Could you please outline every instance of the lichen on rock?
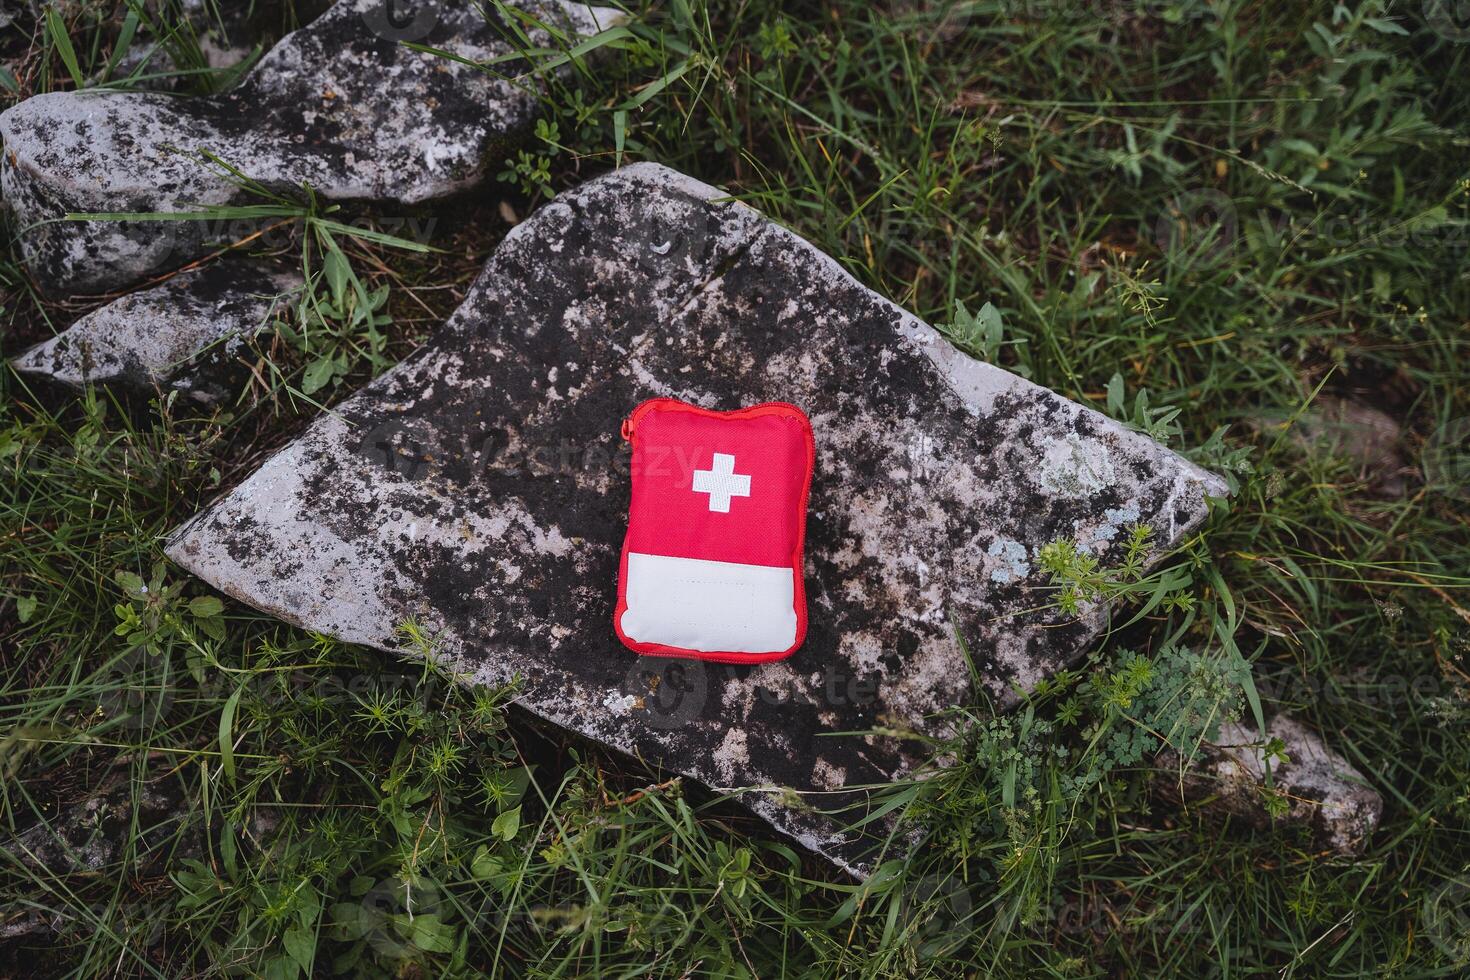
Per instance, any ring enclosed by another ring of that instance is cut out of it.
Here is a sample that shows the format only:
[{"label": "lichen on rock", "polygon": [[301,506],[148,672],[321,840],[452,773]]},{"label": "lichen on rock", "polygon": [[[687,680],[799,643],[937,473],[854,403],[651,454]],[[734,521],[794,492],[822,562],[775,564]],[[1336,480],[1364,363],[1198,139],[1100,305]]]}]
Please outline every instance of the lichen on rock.
[{"label": "lichen on rock", "polygon": [[[1172,750],[1161,755],[1154,790],[1172,804],[1196,810],[1214,824],[1232,821],[1262,831],[1274,825],[1305,828],[1312,842],[1338,855],[1351,856],[1362,852],[1382,816],[1383,799],[1358,770],[1341,755],[1327,747],[1318,733],[1283,713],[1269,720],[1264,738],[1253,723],[1231,721],[1222,725],[1215,741],[1203,747],[1201,757],[1186,767]],[[1274,794],[1285,803],[1285,810],[1274,817],[1267,806],[1267,794]],[[1279,752],[1266,749],[1270,739],[1280,740]]]},{"label": "lichen on rock", "polygon": [[[408,48],[388,25],[374,23],[385,7],[381,0],[341,0],[311,25],[288,35],[262,57],[237,88],[214,96],[184,99],[156,93],[89,90],[40,94],[0,114],[0,187],[13,210],[27,266],[44,289],[62,292],[100,291],[124,286],[197,257],[216,236],[209,221],[65,220],[67,213],[174,213],[256,202],[234,174],[205,157],[211,155],[266,188],[296,192],[306,185],[323,199],[415,204],[458,193],[479,183],[508,141],[526,129],[536,116],[538,76],[532,66],[498,60],[514,53],[496,8],[459,0],[424,5],[432,16],[411,39],[453,58]],[[528,31],[532,44],[551,45],[594,33],[621,20],[621,12],[563,0],[515,0],[511,5],[548,26]]]},{"label": "lichen on rock", "polygon": [[[1038,549],[1083,530],[1104,563],[1115,546],[1108,528],[1124,517],[1149,524],[1165,549],[1197,525],[1225,484],[1140,434],[1014,375],[960,354],[929,326],[854,281],[829,256],[713,188],[654,164],[637,164],[592,181],[545,205],[504,239],[459,309],[427,345],[343,404],[171,538],[169,556],[224,591],[296,624],[385,649],[399,649],[396,626],[412,618],[437,637],[444,654],[465,676],[496,684],[520,678],[524,709],[588,738],[729,791],[797,841],[860,875],[885,829],[842,830],[862,809],[835,817],[822,811],[867,800],[865,786],[907,776],[926,758],[922,745],[895,732],[941,733],[935,713],[976,699],[972,676],[1002,705],[1076,658],[1105,623],[1101,605],[1079,620],[1048,608]],[[805,645],[787,661],[741,667],[637,657],[619,645],[610,624],[630,486],[619,423],[638,402],[661,394],[722,410],[774,399],[799,404],[813,421],[817,452],[808,519],[805,568],[810,624]]]},{"label": "lichen on rock", "polygon": [[63,384],[113,383],[147,391],[179,391],[192,400],[209,405],[230,395],[247,370],[240,360],[249,341],[269,326],[303,283],[299,274],[256,262],[222,263],[182,273],[159,285],[124,296],[84,316],[57,336],[33,347],[11,362],[17,371],[42,376]]}]

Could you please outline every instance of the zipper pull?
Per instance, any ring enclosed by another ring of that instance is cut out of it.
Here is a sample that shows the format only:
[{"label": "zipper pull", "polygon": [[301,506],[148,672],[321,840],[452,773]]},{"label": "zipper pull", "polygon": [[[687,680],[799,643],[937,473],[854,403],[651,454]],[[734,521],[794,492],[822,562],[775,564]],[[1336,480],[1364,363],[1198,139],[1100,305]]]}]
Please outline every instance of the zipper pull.
[{"label": "zipper pull", "polygon": [[622,422],[620,431],[622,438],[626,441],[631,442],[642,417],[662,403],[669,402],[673,399],[665,398],[653,398],[645,401],[638,405]]}]

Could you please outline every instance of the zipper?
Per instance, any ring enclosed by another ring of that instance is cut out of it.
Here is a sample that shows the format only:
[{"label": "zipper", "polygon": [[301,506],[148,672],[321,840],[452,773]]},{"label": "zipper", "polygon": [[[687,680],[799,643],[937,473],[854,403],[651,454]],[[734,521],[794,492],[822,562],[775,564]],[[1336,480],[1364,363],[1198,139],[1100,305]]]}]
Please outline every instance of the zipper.
[{"label": "zipper", "polygon": [[623,422],[621,428],[622,439],[631,443],[637,428],[643,417],[655,409],[666,406],[670,408],[694,408],[672,398],[661,397],[646,400],[638,405]]},{"label": "zipper", "polygon": [[804,417],[805,413],[795,404],[784,402],[765,402],[739,409],[724,411],[707,409],[686,403],[674,398],[660,397],[647,400],[639,404],[621,424],[620,435],[626,441],[631,443],[642,420],[649,412],[659,409],[687,412],[698,415],[721,418],[747,418],[768,415],[786,415],[791,411],[795,411]]}]

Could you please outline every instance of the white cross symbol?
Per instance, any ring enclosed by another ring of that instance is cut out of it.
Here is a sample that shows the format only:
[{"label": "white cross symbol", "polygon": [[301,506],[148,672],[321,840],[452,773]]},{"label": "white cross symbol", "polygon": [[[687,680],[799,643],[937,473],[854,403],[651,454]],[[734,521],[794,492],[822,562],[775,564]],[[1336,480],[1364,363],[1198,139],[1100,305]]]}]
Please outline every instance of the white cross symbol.
[{"label": "white cross symbol", "polygon": [[735,458],[732,454],[714,453],[711,470],[696,470],[693,474],[692,491],[709,494],[709,508],[710,512],[729,513],[731,497],[750,497],[751,476],[734,472]]}]

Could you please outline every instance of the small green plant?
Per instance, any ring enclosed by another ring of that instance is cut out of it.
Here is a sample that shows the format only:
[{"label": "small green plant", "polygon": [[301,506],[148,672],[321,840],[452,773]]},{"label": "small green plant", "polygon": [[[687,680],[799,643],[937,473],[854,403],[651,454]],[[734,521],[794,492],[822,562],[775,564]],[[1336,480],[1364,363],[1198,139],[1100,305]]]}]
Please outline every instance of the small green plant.
[{"label": "small green plant", "polygon": [[[516,151],[514,159],[508,159],[505,167],[498,175],[498,181],[515,184],[521,193],[532,198],[541,197],[550,198],[554,196],[551,171],[554,157],[561,148],[559,127],[556,121],[543,118],[537,120],[535,131],[536,138],[549,149],[547,154],[540,154],[524,149]],[[579,113],[587,111],[585,106],[578,104],[570,109],[580,122],[585,122]]]},{"label": "small green plant", "polygon": [[[1018,923],[1036,923],[1055,902],[1055,873],[1059,856],[1076,836],[1085,836],[1103,816],[1096,811],[1098,798],[1134,798],[1145,792],[1150,760],[1163,749],[1174,749],[1184,760],[1192,759],[1203,742],[1216,736],[1222,723],[1240,716],[1249,666],[1228,651],[1204,653],[1171,644],[1152,656],[1125,649],[1111,655],[1093,654],[1084,669],[1063,671],[1025,695],[1018,710],[997,718],[969,708],[950,713],[955,734],[936,745],[937,757],[949,762],[919,783],[893,790],[895,802],[907,803],[906,817],[926,826],[943,828],[937,836],[947,844],[949,860],[967,869],[977,857],[986,860],[1008,911]],[[939,872],[942,881],[954,881],[953,863]]]},{"label": "small green plant", "polygon": [[515,184],[522,193],[530,197],[553,197],[554,192],[551,186],[551,157],[543,155],[537,155],[527,150],[518,150],[513,160],[508,161],[506,168],[497,176],[500,181]]},{"label": "small green plant", "polygon": [[763,61],[769,62],[782,60],[796,54],[797,44],[792,36],[789,23],[782,17],[761,25],[756,36],[756,52]]},{"label": "small green plant", "polygon": [[1131,411],[1128,405],[1123,376],[1115,372],[1110,379],[1107,388],[1107,409],[1109,414],[1132,429],[1145,433],[1154,440],[1166,444],[1179,439],[1181,432],[1178,420],[1182,409],[1165,406],[1156,408],[1150,405],[1149,391],[1141,387],[1135,394]]},{"label": "small green plant", "polygon": [[327,288],[310,288],[296,305],[294,322],[283,319],[277,322],[277,331],[303,357],[305,364],[299,383],[300,391],[310,397],[326,388],[340,386],[354,371],[365,368],[374,376],[391,365],[386,356],[387,337],[383,330],[392,322],[385,310],[390,287],[385,285],[369,291],[352,272],[350,264],[334,242],[324,258],[321,279]]},{"label": "small green plant", "polygon": [[144,648],[154,656],[163,655],[174,640],[192,636],[191,627],[195,627],[214,640],[223,640],[225,633],[222,602],[214,596],[197,596],[185,602],[181,597],[188,580],[167,583],[165,566],[160,562],[154,566],[148,579],[128,570],[118,570],[115,580],[128,600],[113,607],[118,621],[113,633],[124,638],[130,648]]},{"label": "small green plant", "polygon": [[1038,563],[1058,589],[1055,601],[1057,607],[1064,615],[1075,616],[1083,612],[1083,606],[1125,597],[1148,596],[1151,606],[1158,605],[1167,610],[1190,608],[1193,602],[1189,589],[1192,580],[1182,568],[1171,568],[1147,577],[1145,572],[1152,550],[1153,529],[1144,523],[1129,527],[1117,565],[1106,569],[1091,551],[1069,539],[1061,539],[1043,546],[1038,552]]},{"label": "small green plant", "polygon": [[1009,367],[1023,376],[1027,376],[1025,338],[1006,339],[1003,315],[992,303],[986,302],[974,313],[970,312],[963,301],[956,301],[954,317],[951,321],[939,324],[938,330],[959,348],[985,361],[998,362],[1003,348],[1008,346],[1014,349],[1019,362]]},{"label": "small green plant", "polygon": [[1149,262],[1145,261],[1134,271],[1123,264],[1110,268],[1115,281],[1109,290],[1118,296],[1126,309],[1142,316],[1149,327],[1158,327],[1157,313],[1167,305],[1167,298],[1161,294],[1162,284],[1157,277],[1147,278]]}]

